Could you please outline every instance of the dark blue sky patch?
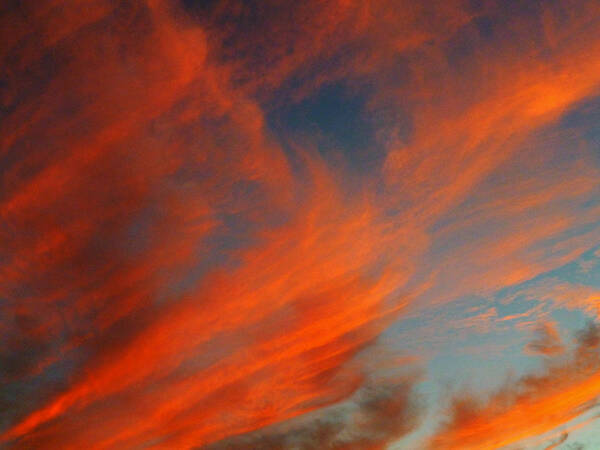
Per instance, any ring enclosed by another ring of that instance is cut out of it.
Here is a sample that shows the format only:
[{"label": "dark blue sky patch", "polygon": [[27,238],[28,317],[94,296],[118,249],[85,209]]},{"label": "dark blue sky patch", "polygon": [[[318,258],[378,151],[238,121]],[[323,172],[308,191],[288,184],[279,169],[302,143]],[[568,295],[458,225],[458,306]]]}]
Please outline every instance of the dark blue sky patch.
[{"label": "dark blue sky patch", "polygon": [[378,166],[384,158],[384,150],[381,145],[374,143],[376,131],[376,122],[366,109],[366,96],[352,92],[344,86],[339,84],[334,84],[323,87],[313,95],[297,103],[287,104],[270,111],[267,117],[267,122],[276,135],[317,136],[318,149],[325,158],[334,157],[334,153],[341,151],[350,165],[361,170],[367,170]]}]

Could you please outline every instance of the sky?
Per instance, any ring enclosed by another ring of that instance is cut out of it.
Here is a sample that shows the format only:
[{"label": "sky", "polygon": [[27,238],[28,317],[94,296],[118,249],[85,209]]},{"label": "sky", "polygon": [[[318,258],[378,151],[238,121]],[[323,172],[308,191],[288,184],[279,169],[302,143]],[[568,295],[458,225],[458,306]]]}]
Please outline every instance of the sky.
[{"label": "sky", "polygon": [[391,450],[591,450],[600,448],[600,5],[597,0],[244,0],[6,0],[0,3],[0,449]]}]

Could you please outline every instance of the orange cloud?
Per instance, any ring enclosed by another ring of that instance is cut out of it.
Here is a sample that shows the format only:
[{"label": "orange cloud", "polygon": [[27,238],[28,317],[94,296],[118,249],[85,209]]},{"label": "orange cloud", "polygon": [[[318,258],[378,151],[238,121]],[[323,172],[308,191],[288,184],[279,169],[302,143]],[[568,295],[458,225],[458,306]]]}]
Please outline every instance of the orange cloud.
[{"label": "orange cloud", "polygon": [[[0,441],[15,448],[192,448],[276,424],[358,395],[367,376],[354,358],[379,336],[410,300],[428,288],[453,294],[478,291],[476,278],[490,290],[528,278],[580,252],[596,234],[579,235],[552,248],[552,259],[530,247],[590,222],[598,211],[565,216],[564,203],[583,202],[594,193],[597,171],[582,159],[568,167],[568,180],[559,183],[556,172],[542,171],[521,184],[517,202],[513,183],[494,183],[463,217],[447,216],[480,185],[510,162],[528,136],[598,90],[600,38],[591,21],[598,9],[589,1],[565,18],[561,7],[543,12],[544,45],[530,36],[531,17],[515,24],[517,39],[478,40],[488,54],[470,53],[457,70],[450,68],[448,51],[459,33],[474,33],[472,19],[495,9],[472,10],[466,2],[300,2],[283,6],[278,2],[220,1],[195,15],[174,1],[148,0],[120,6],[111,1],[94,2],[45,0],[9,5],[0,20],[2,75],[0,102],[0,365],[10,367],[0,378],[15,394],[0,404],[9,413],[0,423]],[[372,144],[386,147],[385,167],[357,175],[327,164],[310,145],[283,147],[269,128],[266,113],[280,102],[296,102],[332,81],[350,85],[366,96],[366,115],[393,109]],[[358,433],[346,448],[380,447],[415,427],[406,417],[411,382],[360,404]],[[504,440],[526,436],[573,416],[597,389],[595,375],[583,370],[570,385],[565,370],[552,368],[547,377],[536,378],[533,384],[562,386],[550,400],[540,397],[536,386],[515,397],[521,411],[549,409],[551,399],[564,412]],[[521,418],[523,412],[482,408],[489,425],[460,418],[455,423],[490,436]],[[470,227],[481,226],[480,220],[515,225],[437,254],[435,246]],[[402,136],[394,119],[404,109],[414,128],[412,136]],[[487,307],[485,313],[462,323],[482,330],[497,312]],[[555,353],[549,329],[536,351]],[[584,44],[563,38],[587,30]],[[463,438],[449,429],[441,444]],[[466,272],[450,268],[456,260],[465,262]],[[453,278],[455,291],[443,285],[446,278]],[[548,47],[553,58],[542,57]]]},{"label": "orange cloud", "polygon": [[[20,321],[11,329],[10,355],[36,347],[36,354],[25,356],[11,382],[51,371],[63,356],[83,359],[65,386],[55,387],[13,417],[1,437],[16,447],[104,448],[136,445],[167,438],[174,447],[198,445],[289,418],[346,397],[360,386],[361,373],[343,369],[345,362],[374,339],[404,305],[395,292],[412,271],[409,263],[395,256],[399,250],[408,255],[420,246],[415,231],[383,223],[368,193],[351,199],[339,188],[330,169],[307,151],[297,156],[304,178],[298,184],[281,149],[267,137],[260,107],[227,81],[230,69],[208,60],[206,35],[198,26],[175,20],[164,2],[150,2],[115,12],[115,16],[93,15],[59,39],[39,42],[28,36],[39,55],[48,45],[57,56],[57,67],[37,111],[25,102],[7,121],[25,120],[9,136],[3,149],[15,161],[7,168],[0,212],[7,226],[3,230],[2,296],[12,299],[2,310]],[[53,18],[61,29],[59,8],[49,4],[39,20]],[[236,239],[230,220],[250,228]],[[56,313],[50,320],[37,316],[41,307]],[[81,428],[81,420],[102,425]]]},{"label": "orange cloud", "polygon": [[578,334],[577,346],[565,361],[550,363],[542,375],[527,375],[494,394],[484,403],[468,396],[456,398],[449,413],[450,417],[447,423],[431,440],[429,447],[443,449],[491,449],[518,443],[522,440],[548,432],[560,425],[568,422],[595,405],[595,400],[600,392],[600,354],[598,350],[599,337],[597,325],[591,324]]}]

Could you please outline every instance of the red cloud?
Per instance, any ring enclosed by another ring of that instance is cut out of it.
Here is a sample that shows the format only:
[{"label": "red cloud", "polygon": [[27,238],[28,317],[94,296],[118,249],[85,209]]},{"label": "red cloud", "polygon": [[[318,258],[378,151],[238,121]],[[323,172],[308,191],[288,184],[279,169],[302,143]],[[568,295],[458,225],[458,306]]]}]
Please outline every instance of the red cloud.
[{"label": "red cloud", "polygon": [[[10,367],[0,374],[10,393],[2,402],[1,441],[17,448],[132,448],[138,446],[189,448],[262,428],[348,398],[364,383],[364,370],[348,363],[379,336],[415,294],[442,286],[437,275],[455,259],[477,265],[505,254],[519,256],[486,272],[485,284],[496,288],[529,277],[556,264],[555,258],[538,266],[521,249],[590,221],[579,216],[481,239],[430,262],[428,250],[452,232],[434,225],[512,156],[529,135],[597,91],[600,81],[600,38],[592,20],[598,13],[596,2],[584,2],[572,16],[559,7],[546,9],[543,16],[543,46],[529,32],[541,19],[519,18],[509,36],[477,42],[486,51],[470,53],[455,70],[446,53],[459,33],[473,34],[472,19],[485,13],[495,14],[496,5],[475,11],[465,2],[333,2],[261,3],[258,18],[243,2],[219,1],[200,18],[187,14],[176,1],[149,0],[131,3],[42,0],[9,4],[0,17],[2,76],[0,139],[0,365]],[[407,110],[414,129],[411,136],[399,136],[395,122],[376,137],[388,153],[383,169],[357,175],[326,164],[310,146],[285,148],[268,129],[265,111],[282,101],[295,101],[336,80],[357,88],[368,99],[365,114],[376,114],[389,108]],[[583,370],[568,380],[566,368],[554,368],[545,376],[520,382],[527,394],[498,396],[502,409],[493,403],[466,415],[457,406],[453,423],[436,442],[450,446],[467,436],[493,437],[511,430],[502,442],[539,432],[570,418],[597,392],[597,373]],[[367,404],[365,445],[383,446],[393,435],[389,428],[411,422],[391,419],[385,414],[405,416],[407,389]],[[526,208],[548,204],[552,199],[523,188],[521,203],[506,200],[514,194],[491,189],[495,202],[478,205],[488,219],[519,217]],[[586,198],[594,171],[557,187],[557,191],[573,190],[566,200]],[[457,270],[450,272],[462,289],[474,291],[472,279]],[[563,37],[587,31],[585,43]],[[561,406],[558,413],[544,420],[551,404]],[[540,419],[535,426],[522,420],[524,414]],[[545,397],[538,394],[548,386],[557,386]]]}]

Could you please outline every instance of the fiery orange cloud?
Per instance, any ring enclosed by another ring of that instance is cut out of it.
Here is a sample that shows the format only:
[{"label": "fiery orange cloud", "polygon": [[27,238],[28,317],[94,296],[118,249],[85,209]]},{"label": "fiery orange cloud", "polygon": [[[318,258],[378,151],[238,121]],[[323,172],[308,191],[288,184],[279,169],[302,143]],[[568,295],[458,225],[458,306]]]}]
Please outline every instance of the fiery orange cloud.
[{"label": "fiery orange cloud", "polygon": [[[0,382],[11,394],[0,398],[0,443],[16,448],[190,448],[275,440],[275,445],[292,445],[293,435],[265,437],[264,428],[289,426],[330,405],[344,417],[338,424],[312,422],[299,428],[298,438],[346,449],[380,448],[415,429],[419,409],[411,400],[416,379],[398,381],[395,386],[369,385],[380,366],[361,365],[356,356],[369,347],[416,296],[443,291],[449,297],[505,286],[534,276],[578,255],[598,233],[596,229],[560,240],[566,232],[591,224],[598,214],[597,206],[577,215],[564,204],[582,204],[595,194],[597,173],[584,150],[560,174],[549,169],[554,161],[523,152],[516,164],[543,166],[529,179],[484,185],[485,180],[506,170],[534,132],[553,123],[573,106],[597,93],[600,86],[600,35],[593,19],[600,14],[596,2],[584,1],[571,15],[555,4],[544,7],[543,17],[515,19],[514,28],[488,42],[478,36],[472,22],[479,16],[497,13],[497,1],[475,8],[465,1],[276,2],[191,2],[171,0],[110,1],[45,0],[8,3],[0,9],[0,362]],[[522,380],[518,393],[502,393],[474,412],[455,407],[454,421],[433,441],[448,448],[514,442],[570,420],[598,391],[598,369],[586,350],[595,346],[581,341],[575,377],[564,366],[549,367],[547,375]],[[385,116],[370,145],[385,149],[381,165],[354,173],[343,162],[335,167],[312,139],[279,139],[270,127],[269,114],[282,103],[296,105],[331,83],[341,83],[365,97],[364,115]],[[548,324],[528,350],[548,355],[560,353],[557,332]],[[452,64],[450,50],[464,34],[483,47]],[[478,316],[454,323],[459,328],[482,330],[498,313],[492,306]],[[491,223],[510,225],[464,242],[456,235]],[[404,114],[413,131],[405,134],[395,121]],[[556,239],[550,257],[535,245]],[[585,32],[588,39],[576,42],[568,36]],[[543,38],[530,32],[541,21]]]},{"label": "fiery orange cloud", "polygon": [[[133,426],[115,422],[116,429],[106,430],[116,442],[136,438],[136,432],[145,440],[172,416],[205,399],[213,392],[228,389],[255,377],[254,387],[264,383],[265,394],[272,385],[282,392],[282,398],[272,397],[267,418],[260,420],[263,397],[246,399],[247,410],[232,416],[227,424],[214,419],[228,403],[179,420],[175,425],[184,429],[200,422],[206,424],[204,428],[196,426],[186,438],[198,443],[233,432],[247,430],[251,423],[285,418],[309,408],[312,402],[340,398],[336,390],[322,385],[351,354],[376,336],[387,319],[381,303],[406,276],[401,268],[390,274],[361,275],[362,266],[385,256],[389,241],[402,239],[401,235],[374,235],[377,228],[368,210],[352,212],[336,211],[339,204],[333,191],[321,201],[322,194],[330,189],[325,173],[316,173],[318,198],[295,221],[263,238],[269,244],[243,254],[241,268],[231,273],[216,274],[213,278],[200,283],[198,292],[160,309],[159,317],[127,345],[103,357],[109,360],[95,368],[79,383],[9,432],[19,435],[72,408],[78,409],[102,396],[111,395],[140,383],[148,383],[151,399],[154,385],[189,358],[196,359],[199,352],[212,346],[230,348],[230,353],[202,371],[202,381],[175,373],[161,393],[166,399],[144,412],[144,420]],[[77,440],[71,431],[68,446],[78,447]],[[349,387],[341,386],[342,390],[353,389],[357,379],[351,377]],[[386,314],[393,313],[399,306],[391,304]],[[329,229],[323,222],[336,224]],[[121,437],[116,431],[125,428]]]},{"label": "fiery orange cloud", "polygon": [[[507,53],[496,60],[482,57],[482,61],[475,61],[470,88],[482,91],[474,103],[467,103],[453,95],[439,93],[442,105],[425,103],[416,110],[416,132],[411,144],[401,148],[392,148],[387,157],[386,168],[391,183],[400,185],[401,190],[415,198],[415,212],[424,216],[425,220],[433,220],[464,197],[474,186],[510,157],[510,151],[517,149],[518,139],[535,129],[556,119],[566,108],[598,91],[600,80],[600,66],[586,63],[600,52],[599,39],[590,39],[588,46],[574,48],[567,44],[557,50],[551,65],[526,56],[528,49],[516,55],[512,49],[498,51]],[[440,81],[446,89],[463,81],[458,76],[453,80],[451,69]],[[421,94],[430,97],[438,94],[435,90]],[[430,89],[431,84],[424,84],[423,89]],[[439,148],[450,149],[440,153]],[[494,78],[483,78],[492,74]],[[574,27],[580,26],[575,20]],[[437,124],[432,130],[431,123]],[[528,50],[533,53],[539,49]]]},{"label": "fiery orange cloud", "polygon": [[[68,6],[48,4],[33,8],[50,33],[62,33],[60,38],[38,41],[35,36],[24,36],[33,50],[22,59],[27,68],[50,49],[67,61],[50,79],[39,106],[19,105],[7,122],[3,151],[14,161],[6,171],[1,209],[4,222],[3,238],[2,294],[15,300],[3,310],[34,325],[18,325],[9,352],[37,346],[39,354],[24,360],[16,378],[38,375],[62,356],[84,351],[84,361],[67,386],[36,407],[19,413],[1,437],[17,447],[103,448],[141,445],[168,436],[169,446],[194,446],[288,418],[345,397],[361,384],[360,372],[343,374],[344,363],[378,335],[404,302],[385,303],[410,273],[409,263],[391,260],[391,249],[413,251],[415,232],[382,223],[366,195],[350,200],[339,189],[329,168],[304,151],[300,162],[310,183],[292,185],[291,170],[281,149],[267,139],[259,106],[225,82],[230,69],[208,60],[205,34],[196,26],[182,27],[167,3],[149,2],[97,16],[95,10],[76,24],[62,24],[60,12],[67,7],[65,20],[72,20]],[[205,268],[206,273],[194,274],[194,266],[211,263],[204,256],[230,216],[261,227],[245,236],[249,243],[229,252],[231,267]],[[56,313],[52,321],[39,318],[36,311],[44,307]],[[293,211],[292,196],[299,196],[304,207]],[[80,427],[81,420],[104,423],[95,427]],[[97,33],[107,25],[112,34]],[[47,348],[42,344],[55,341],[56,347]],[[35,143],[32,152],[20,151]],[[231,408],[244,402],[244,409]]]},{"label": "fiery orange cloud", "polygon": [[524,439],[547,432],[573,419],[595,405],[595,400],[600,392],[600,355],[598,348],[600,341],[597,325],[593,323],[579,333],[577,345],[566,361],[556,361],[548,366],[543,374],[525,376],[493,395],[485,403],[479,403],[476,399],[465,396],[456,398],[451,408],[449,421],[431,441],[430,447],[442,449],[493,449],[516,443]]}]

